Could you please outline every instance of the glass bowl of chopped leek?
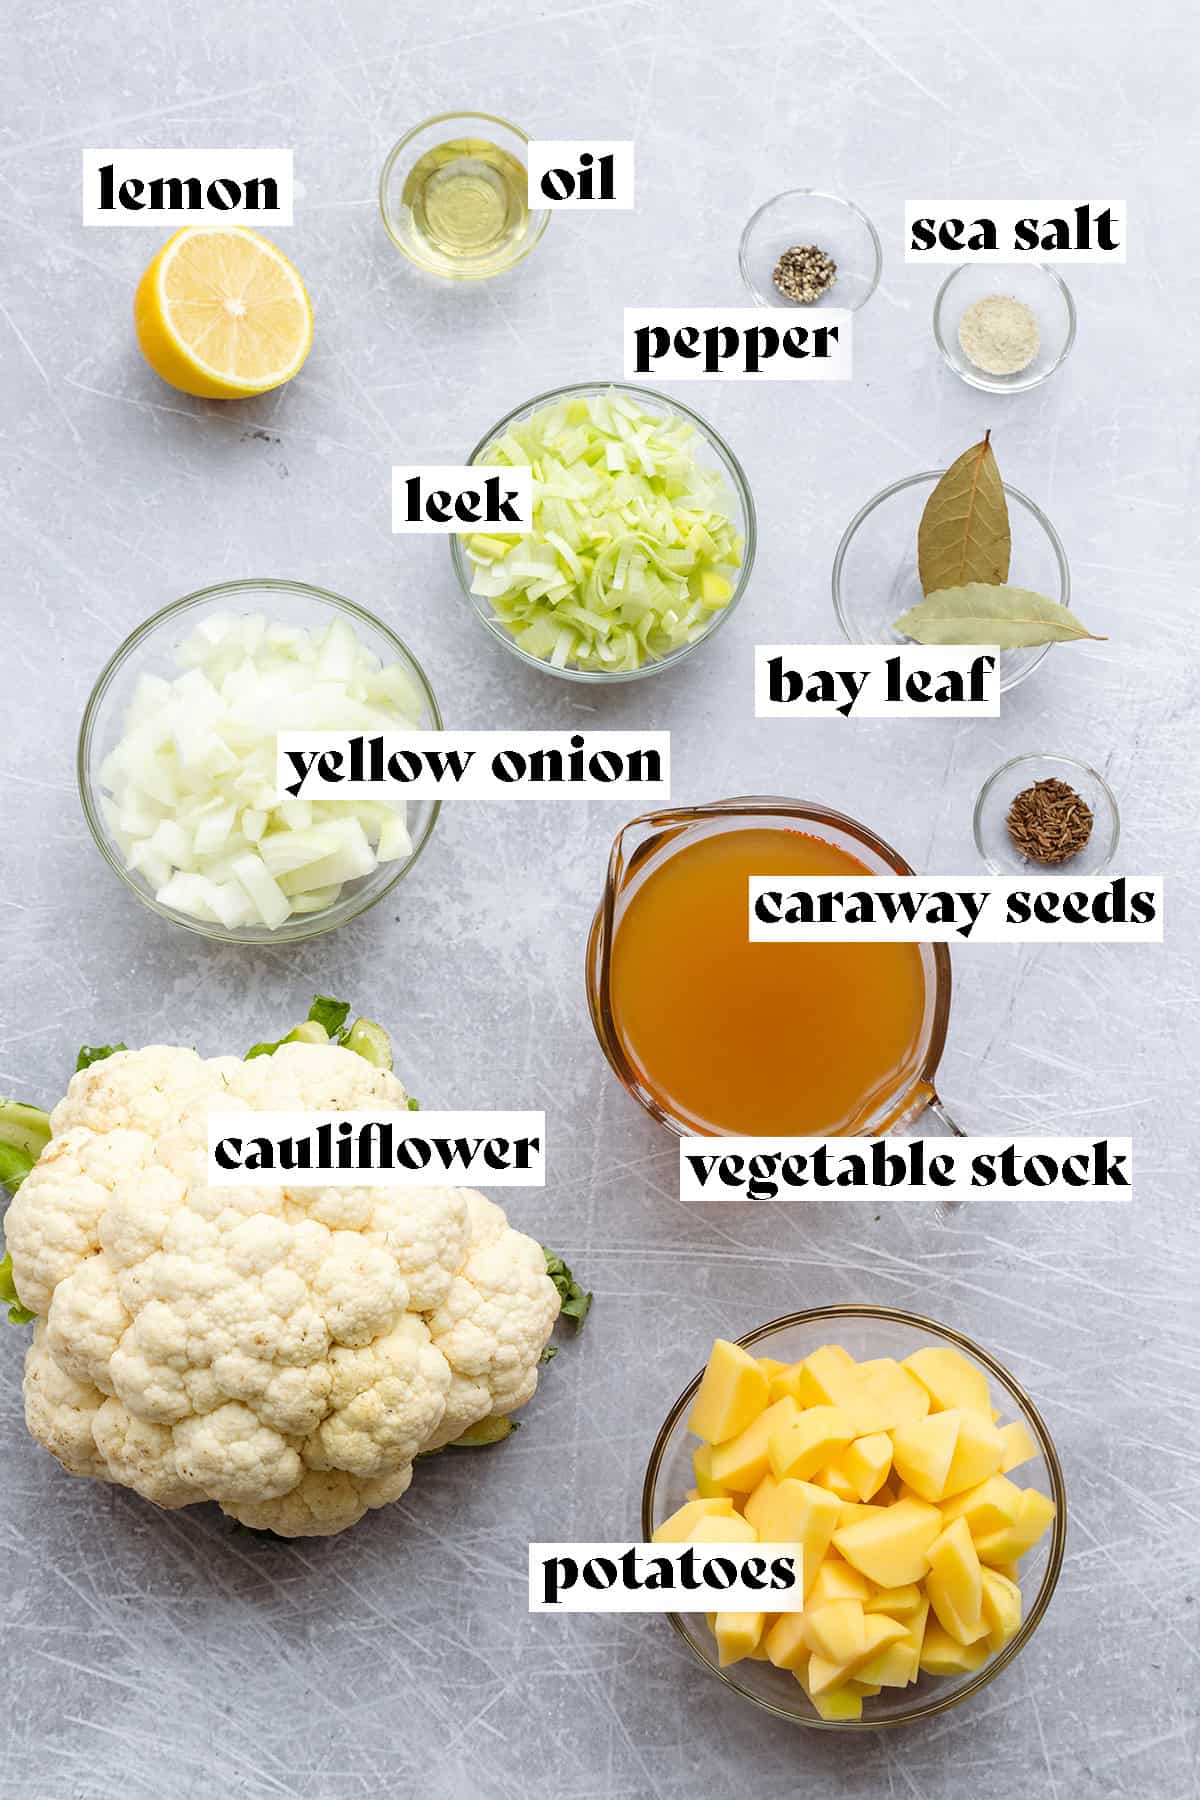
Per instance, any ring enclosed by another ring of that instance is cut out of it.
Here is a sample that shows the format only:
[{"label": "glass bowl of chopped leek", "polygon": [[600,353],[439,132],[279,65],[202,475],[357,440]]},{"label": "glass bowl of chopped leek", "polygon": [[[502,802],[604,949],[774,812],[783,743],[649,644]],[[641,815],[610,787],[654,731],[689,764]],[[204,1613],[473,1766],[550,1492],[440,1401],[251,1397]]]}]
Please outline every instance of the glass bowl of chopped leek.
[{"label": "glass bowl of chopped leek", "polygon": [[114,653],[99,676],[83,715],[77,750],[77,779],[85,818],[103,858],[139,900],[161,916],[211,939],[250,944],[293,943],[334,929],[379,902],[415,866],[437,822],[439,803],[409,799],[343,799],[282,793],[276,777],[276,732],[441,730],[440,710],[425,673],[407,646],[383,623],[347,598],[291,580],[252,579],[219,584],[181,598],[144,621]]},{"label": "glass bowl of chopped leek", "polygon": [[[895,621],[924,598],[916,552],[919,524],[930,496],[945,471],[935,469],[907,477],[882,490],[856,513],[846,528],[835,555],[832,570],[832,598],[839,625],[850,643],[899,645],[911,641],[895,629]],[[1064,547],[1052,523],[1032,500],[1004,482],[1011,536],[1012,581],[1069,607],[1071,593],[1070,573]],[[1030,676],[1053,646],[1044,644],[1000,651],[1000,691],[1007,692]]]},{"label": "glass bowl of chopped leek", "polygon": [[484,627],[524,663],[566,679],[592,683],[635,680],[668,669],[709,640],[732,613],[748,586],[755,554],[756,528],[753,498],[740,463],[712,426],[684,405],[652,390],[626,384],[587,383],[545,392],[514,409],[485,434],[467,460],[490,469],[532,465],[534,473],[533,531],[524,535],[491,530],[450,536],[451,557],[460,585]]},{"label": "glass bowl of chopped leek", "polygon": [[[869,1731],[933,1718],[977,1694],[1007,1668],[1029,1643],[1052,1599],[1063,1563],[1067,1530],[1066,1480],[1055,1442],[1029,1394],[985,1347],[940,1321],[884,1305],[842,1304],[809,1309],[768,1321],[736,1340],[738,1347],[760,1362],[769,1380],[788,1377],[815,1353],[847,1359],[855,1381],[871,1379],[870,1396],[896,1409],[897,1384],[906,1392],[906,1359],[920,1354],[927,1375],[932,1364],[968,1392],[931,1394],[926,1420],[941,1418],[951,1402],[960,1410],[977,1388],[981,1421],[990,1405],[992,1424],[1006,1437],[1000,1466],[1010,1472],[961,1493],[950,1512],[965,1512],[980,1560],[1000,1567],[1019,1590],[1019,1610],[1004,1632],[954,1644],[912,1587],[893,1588],[872,1579],[858,1585],[865,1611],[886,1614],[889,1605],[913,1633],[917,1667],[875,1670],[860,1664],[869,1679],[860,1682],[851,1666],[835,1678],[840,1685],[830,1697],[850,1704],[828,1705],[807,1657],[783,1655],[781,1667],[770,1659],[779,1648],[764,1624],[763,1636],[741,1659],[723,1664],[706,1613],[667,1614],[670,1624],[699,1663],[734,1692],[776,1717],[814,1730]],[[724,1509],[764,1518],[764,1530],[795,1529],[797,1504],[808,1515],[804,1559],[810,1570],[807,1587],[823,1561],[832,1560],[834,1574],[848,1575],[836,1539],[828,1534],[906,1498],[911,1506],[914,1491],[903,1484],[894,1465],[868,1505],[839,1482],[836,1462],[802,1481],[788,1478],[789,1492],[773,1518],[760,1513],[740,1485],[725,1487]],[[689,1425],[703,1370],[696,1374],[670,1408],[649,1457],[641,1496],[641,1531],[645,1542],[693,1498],[720,1507],[722,1489]],[[1030,1510],[1037,1520],[1026,1547],[993,1542],[985,1550],[985,1533],[1002,1521],[1014,1496],[1018,1514],[1026,1503],[1014,1491],[1036,1495]],[[899,1410],[889,1410],[882,1417],[912,1421],[920,1409],[899,1401]]]},{"label": "glass bowl of chopped leek", "polygon": [[1121,835],[1117,802],[1106,780],[1090,765],[1061,754],[1026,753],[1006,761],[990,775],[978,794],[973,817],[974,837],[980,856],[992,874],[1028,876],[1038,874],[1100,875],[1111,863]]},{"label": "glass bowl of chopped leek", "polygon": [[[869,300],[877,288],[883,263],[880,239],[871,219],[854,202],[814,189],[794,189],[780,193],[761,205],[746,223],[739,245],[739,269],[745,286],[754,302],[761,306],[832,307],[856,311]],[[836,267],[831,281],[821,277],[811,298],[788,277],[788,253],[800,249],[821,251]]]}]

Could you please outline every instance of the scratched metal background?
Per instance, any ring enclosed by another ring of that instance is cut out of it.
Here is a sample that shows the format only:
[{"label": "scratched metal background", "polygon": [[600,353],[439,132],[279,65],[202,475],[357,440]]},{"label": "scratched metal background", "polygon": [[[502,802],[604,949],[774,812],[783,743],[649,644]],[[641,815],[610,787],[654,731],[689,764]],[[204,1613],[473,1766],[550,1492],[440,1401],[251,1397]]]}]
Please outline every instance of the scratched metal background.
[{"label": "scratched metal background", "polygon": [[[407,1500],[339,1539],[288,1548],[232,1539],[214,1508],[159,1515],[128,1493],[70,1480],[23,1436],[19,1333],[0,1326],[2,1789],[11,1800],[359,1800],[418,1793],[430,1800],[669,1800],[811,1791],[851,1800],[1182,1800],[1197,1793],[1198,1284],[1194,1224],[1197,537],[1195,239],[1195,19],[1166,1],[1067,0],[1046,9],[819,0],[802,8],[674,0],[463,0],[445,9],[357,0],[170,0],[161,7],[33,0],[8,16],[0,130],[3,889],[0,1090],[51,1102],[82,1040],[177,1041],[227,1051],[286,1025],[316,988],[345,995],[394,1029],[401,1073],[429,1105],[545,1106],[551,1123],[551,1184],[511,1198],[518,1222],[561,1248],[597,1293],[593,1322],[555,1361],[516,1441],[477,1463],[447,1457],[423,1470]],[[812,1208],[682,1209],[673,1197],[673,1147],[615,1086],[591,1038],[581,982],[582,947],[619,805],[449,809],[412,883],[341,935],[292,952],[212,948],[159,922],[121,891],[90,846],[74,794],[74,734],[92,679],[123,633],[170,598],[225,576],[291,573],[355,596],[412,641],[453,725],[670,727],[678,798],[768,790],[821,798],[878,826],[924,871],[971,871],[974,792],[1000,759],[1029,747],[1080,754],[1108,773],[1124,812],[1123,866],[1169,876],[1166,948],[964,949],[942,1085],[950,1108],[975,1131],[1133,1133],[1139,1180],[1133,1207]],[[659,1419],[716,1332],[735,1334],[787,1308],[844,1299],[908,1303],[979,1336],[1030,1385],[1058,1438],[1070,1489],[1069,1553],[1054,1607],[1025,1656],[973,1704],[921,1729],[838,1742],[770,1722],[702,1675],[654,1618],[530,1619],[523,1610],[525,1542],[633,1532],[643,1465]],[[687,388],[745,460],[763,528],[752,596],[710,650],[663,679],[597,696],[521,669],[463,611],[440,540],[389,535],[389,463],[455,462],[509,405],[562,380],[619,375],[622,304],[739,303],[736,238],[754,206],[791,184],[850,193],[879,221],[888,257],[881,289],[858,319],[852,386]],[[1008,478],[1042,503],[1066,540],[1081,613],[1109,642],[1056,653],[993,722],[753,722],[751,645],[832,636],[828,567],[844,522],[881,485],[954,455],[988,425]],[[309,366],[289,390],[235,407],[193,402],[159,385],[131,342],[131,291],[156,235],[79,227],[79,150],[85,145],[292,144],[303,190],[287,243],[312,287],[318,330]],[[1129,266],[1072,271],[1080,339],[1064,371],[1033,395],[987,400],[942,369],[929,330],[937,273],[903,266],[900,206],[911,192],[1127,198],[1132,216]],[[392,140],[419,118],[459,104],[497,110],[539,135],[636,137],[638,211],[559,216],[533,259],[510,278],[462,290],[420,282],[392,249],[374,207],[376,172]]]}]

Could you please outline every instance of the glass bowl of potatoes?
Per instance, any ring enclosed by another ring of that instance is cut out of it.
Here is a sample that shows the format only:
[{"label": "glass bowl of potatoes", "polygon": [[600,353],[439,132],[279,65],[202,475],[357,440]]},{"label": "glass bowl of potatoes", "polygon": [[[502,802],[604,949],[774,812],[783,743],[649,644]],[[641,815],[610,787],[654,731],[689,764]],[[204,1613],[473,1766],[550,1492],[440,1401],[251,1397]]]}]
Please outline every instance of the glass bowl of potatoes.
[{"label": "glass bowl of potatoes", "polygon": [[669,1621],[699,1662],[739,1694],[772,1714],[819,1730],[870,1730],[931,1717],[971,1697],[1012,1663],[1031,1638],[1050,1603],[1062,1565],[1066,1532],[1065,1484],[1059,1459],[1044,1421],[1018,1382],[987,1350],[945,1324],[889,1307],[856,1304],[818,1308],[778,1318],[734,1341],[717,1339],[708,1362],[672,1406],[652,1449],[642,1492],[642,1536],[662,1543],[753,1541],[802,1544],[805,1596],[803,1613],[668,1613]]}]

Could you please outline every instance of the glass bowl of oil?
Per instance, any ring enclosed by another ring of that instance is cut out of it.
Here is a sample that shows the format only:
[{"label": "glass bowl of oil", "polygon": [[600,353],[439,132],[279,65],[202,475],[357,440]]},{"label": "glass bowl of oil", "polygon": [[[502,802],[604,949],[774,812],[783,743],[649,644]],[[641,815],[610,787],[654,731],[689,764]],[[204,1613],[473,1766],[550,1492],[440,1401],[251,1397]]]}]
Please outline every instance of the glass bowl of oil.
[{"label": "glass bowl of oil", "polygon": [[446,113],[432,117],[408,132],[390,151],[380,176],[379,199],[383,222],[394,243],[417,267],[447,280],[480,280],[502,273],[524,259],[540,241],[551,217],[548,209],[530,210],[528,202],[527,134],[499,117],[482,113]]}]

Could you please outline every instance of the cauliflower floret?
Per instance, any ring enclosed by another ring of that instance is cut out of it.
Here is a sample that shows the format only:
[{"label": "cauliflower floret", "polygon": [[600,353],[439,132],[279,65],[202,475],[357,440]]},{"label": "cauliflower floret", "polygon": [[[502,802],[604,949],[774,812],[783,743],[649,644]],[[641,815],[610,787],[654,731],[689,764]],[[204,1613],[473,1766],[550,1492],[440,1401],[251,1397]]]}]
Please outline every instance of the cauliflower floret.
[{"label": "cauliflower floret", "polygon": [[391,1332],[362,1349],[335,1348],[331,1356],[333,1376],[329,1414],[306,1445],[305,1458],[312,1468],[338,1467],[363,1478],[388,1475],[412,1460],[442,1419],[451,1376],[446,1360],[431,1344],[428,1329],[417,1315],[406,1314]]},{"label": "cauliflower floret", "polygon": [[546,1275],[543,1251],[533,1239],[509,1227],[503,1211],[478,1193],[467,1192],[473,1235],[461,1272],[453,1278],[445,1300],[428,1319],[433,1340],[457,1374],[488,1383],[492,1398],[489,1413],[508,1412],[528,1398],[536,1385],[536,1362],[558,1315],[560,1299]]},{"label": "cauliflower floret", "polygon": [[49,1449],[70,1473],[102,1479],[112,1479],[93,1435],[94,1420],[105,1398],[94,1386],[76,1380],[61,1367],[50,1352],[46,1341],[47,1326],[39,1321],[25,1359],[23,1392],[27,1427],[33,1437]]},{"label": "cauliflower floret", "polygon": [[118,1183],[151,1164],[154,1141],[143,1132],[120,1129],[100,1135],[85,1127],[76,1127],[50,1139],[35,1166],[37,1206],[20,1206],[18,1194],[5,1213],[4,1231],[8,1251],[22,1271],[22,1287],[29,1310],[45,1315],[55,1286],[100,1249],[101,1222]]},{"label": "cauliflower floret", "polygon": [[206,1178],[209,1110],[405,1110],[407,1096],[398,1079],[341,1047],[295,1043],[249,1062],[163,1047],[117,1054],[76,1075],[51,1118],[53,1136],[8,1209],[5,1232],[20,1300],[40,1316],[25,1366],[28,1429],[72,1472],[118,1483],[167,1508],[211,1499],[248,1526],[291,1536],[328,1535],[405,1493],[417,1453],[450,1441],[480,1419],[521,1405],[536,1388],[538,1362],[560,1306],[537,1244],[510,1228],[502,1210],[468,1189],[212,1187]]},{"label": "cauliflower floret", "polygon": [[412,1481],[412,1464],[406,1464],[394,1475],[377,1480],[359,1481],[342,1471],[309,1469],[289,1492],[278,1499],[222,1506],[223,1511],[251,1529],[268,1530],[285,1537],[325,1536],[335,1534],[358,1522],[367,1510],[388,1504],[405,1493]]},{"label": "cauliflower floret", "polygon": [[106,1256],[97,1253],[55,1287],[47,1318],[46,1345],[51,1355],[69,1375],[111,1394],[110,1360],[131,1322],[118,1292],[115,1273]]},{"label": "cauliflower floret", "polygon": [[425,1314],[444,1302],[454,1274],[461,1268],[471,1239],[471,1221],[465,1189],[374,1189],[376,1196],[368,1236],[387,1247],[408,1281],[411,1310]]},{"label": "cauliflower floret", "polygon": [[262,1424],[252,1409],[232,1400],[212,1412],[182,1421],[173,1432],[175,1460],[180,1477],[212,1498],[228,1502],[278,1498],[296,1484],[302,1469],[300,1455],[283,1435]]},{"label": "cauliflower floret", "polygon": [[127,1486],[155,1504],[172,1510],[208,1498],[204,1491],[179,1475],[174,1435],[169,1427],[135,1417],[116,1398],[105,1401],[95,1416],[92,1428],[96,1446],[105,1461],[105,1478]]}]

